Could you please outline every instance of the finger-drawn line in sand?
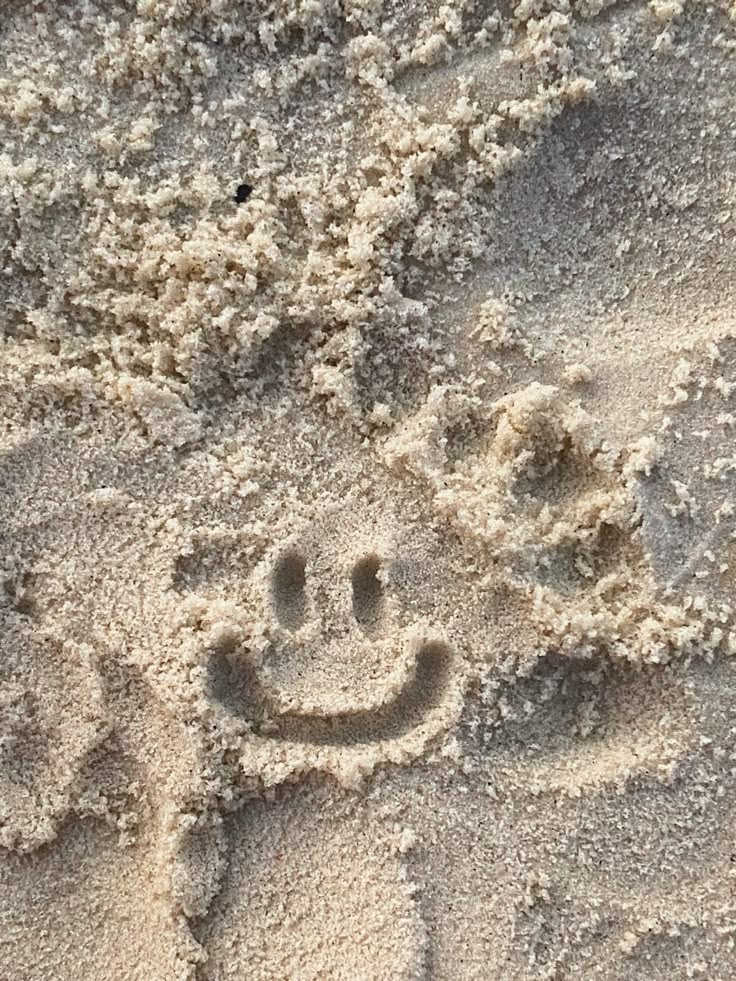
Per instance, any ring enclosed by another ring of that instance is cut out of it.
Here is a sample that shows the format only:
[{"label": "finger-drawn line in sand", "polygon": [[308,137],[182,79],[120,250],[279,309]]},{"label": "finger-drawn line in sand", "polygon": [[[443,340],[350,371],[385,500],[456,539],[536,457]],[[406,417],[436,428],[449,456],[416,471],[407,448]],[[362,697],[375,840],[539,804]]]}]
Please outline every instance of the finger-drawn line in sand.
[{"label": "finger-drawn line in sand", "polygon": [[367,555],[354,566],[351,576],[353,611],[356,620],[368,637],[375,637],[382,622],[384,608],[384,594],[383,585],[379,576],[381,565],[380,557],[376,553]]},{"label": "finger-drawn line in sand", "polygon": [[306,562],[299,552],[290,550],[283,554],[274,567],[271,588],[274,608],[277,619],[286,629],[293,631],[298,630],[304,622],[307,604],[306,597]]},{"label": "finger-drawn line in sand", "polygon": [[253,723],[256,734],[285,741],[312,744],[352,746],[392,739],[420,726],[445,701],[451,681],[451,656],[449,647],[442,641],[425,641],[417,651],[412,669],[398,691],[381,704],[369,709],[341,710],[332,715],[283,710],[279,696],[265,684],[252,663],[242,655],[236,662],[231,655],[221,650],[214,652],[209,666],[211,691],[219,701],[238,714],[246,716]]}]

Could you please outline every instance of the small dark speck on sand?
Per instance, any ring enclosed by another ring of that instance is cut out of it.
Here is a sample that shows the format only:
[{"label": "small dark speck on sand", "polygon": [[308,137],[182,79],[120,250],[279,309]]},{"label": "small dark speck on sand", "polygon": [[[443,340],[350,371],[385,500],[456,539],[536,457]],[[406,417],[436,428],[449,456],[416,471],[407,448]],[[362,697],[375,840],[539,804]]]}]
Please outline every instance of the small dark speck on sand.
[{"label": "small dark speck on sand", "polygon": [[236,188],[235,199],[237,203],[243,203],[247,201],[253,190],[253,187],[247,183],[242,183]]}]

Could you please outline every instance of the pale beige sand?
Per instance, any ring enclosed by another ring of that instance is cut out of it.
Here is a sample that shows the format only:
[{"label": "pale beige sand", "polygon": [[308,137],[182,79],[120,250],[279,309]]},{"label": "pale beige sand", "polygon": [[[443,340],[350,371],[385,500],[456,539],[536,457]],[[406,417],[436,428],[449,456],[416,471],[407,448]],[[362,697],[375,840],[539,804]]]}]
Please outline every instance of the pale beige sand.
[{"label": "pale beige sand", "polygon": [[2,655],[0,661],[0,980],[285,979],[721,979],[736,979],[736,693],[733,570],[736,524],[736,6],[693,2],[405,0],[6,0],[0,11],[0,498]]}]

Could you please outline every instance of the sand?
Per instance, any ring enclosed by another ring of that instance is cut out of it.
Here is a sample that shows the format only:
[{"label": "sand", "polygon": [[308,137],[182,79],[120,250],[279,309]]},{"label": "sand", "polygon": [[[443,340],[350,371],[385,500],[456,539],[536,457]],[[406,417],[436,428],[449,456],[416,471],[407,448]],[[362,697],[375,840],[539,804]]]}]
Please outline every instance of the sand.
[{"label": "sand", "polygon": [[727,1],[478,0],[6,0],[0,12],[0,624],[0,980],[7,981],[407,980],[736,979],[736,630],[733,594],[736,530],[736,11]]}]

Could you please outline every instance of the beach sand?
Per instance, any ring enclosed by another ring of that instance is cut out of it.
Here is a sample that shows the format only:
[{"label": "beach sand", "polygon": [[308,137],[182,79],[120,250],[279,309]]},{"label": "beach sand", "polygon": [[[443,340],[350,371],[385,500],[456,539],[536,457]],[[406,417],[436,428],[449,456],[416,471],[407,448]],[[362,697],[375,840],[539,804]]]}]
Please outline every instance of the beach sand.
[{"label": "beach sand", "polygon": [[720,981],[736,978],[736,633],[733,600],[736,524],[736,6],[681,0],[447,0],[6,0],[0,12],[0,624],[0,981],[275,981],[317,979]]}]

